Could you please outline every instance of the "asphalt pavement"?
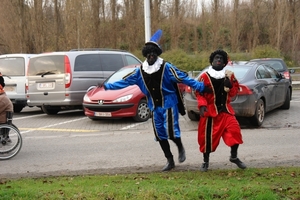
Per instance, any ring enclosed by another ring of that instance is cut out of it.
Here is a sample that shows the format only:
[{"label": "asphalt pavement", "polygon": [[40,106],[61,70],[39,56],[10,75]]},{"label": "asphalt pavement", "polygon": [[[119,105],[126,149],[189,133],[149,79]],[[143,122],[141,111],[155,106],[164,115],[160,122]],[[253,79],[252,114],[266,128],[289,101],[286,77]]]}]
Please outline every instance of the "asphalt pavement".
[{"label": "asphalt pavement", "polygon": [[[0,160],[0,178],[40,177],[51,176],[97,174],[139,173],[152,172],[161,172],[162,167],[166,164],[166,160],[158,143],[154,141],[153,129],[151,120],[139,124],[130,119],[109,120],[91,120],[84,116],[82,111],[71,111],[52,116],[44,114],[37,108],[25,108],[23,112],[14,114],[14,122],[21,131],[23,138],[23,146],[19,154],[9,160]],[[300,90],[294,90],[290,110],[278,109],[267,114],[262,127],[258,128],[251,128],[245,123],[241,123],[244,144],[240,145],[238,157],[250,168],[286,167],[295,166],[300,167],[300,95]],[[178,152],[175,144],[170,141],[171,148],[174,155],[176,167],[173,171],[181,171],[198,170],[202,162],[202,154],[200,154],[197,142],[197,134],[198,122],[192,122],[186,115],[179,118],[183,144],[186,150],[187,160],[183,163],[179,164],[177,160]],[[221,140],[218,149],[211,154],[209,170],[222,169],[239,169],[229,161],[230,149]],[[293,81],[293,87],[300,85],[300,81]]]},{"label": "asphalt pavement", "polygon": [[[48,116],[42,113],[28,114],[22,113],[15,117],[15,121],[22,133],[24,141],[21,151],[13,159],[0,161],[0,178],[40,177],[97,174],[142,173],[155,172],[161,172],[162,167],[166,164],[166,160],[158,143],[154,141],[151,119],[144,123],[136,123],[131,120],[108,120],[94,121],[82,116],[80,112],[72,112],[55,116]],[[240,145],[238,157],[250,168],[259,168],[295,166],[300,167],[300,135],[299,128],[300,90],[293,93],[290,110],[280,110],[272,112],[266,116],[265,122],[261,128],[250,128],[244,125],[242,129],[244,144]],[[202,162],[202,154],[200,154],[197,142],[197,122],[193,122],[186,116],[180,116],[180,123],[183,144],[186,150],[187,160],[183,163],[179,164],[177,160],[178,152],[175,144],[170,141],[171,148],[174,155],[176,167],[173,171],[181,171],[198,170]],[[217,169],[238,169],[233,163],[229,162],[230,149],[221,140],[218,149],[211,154],[209,171]]]}]

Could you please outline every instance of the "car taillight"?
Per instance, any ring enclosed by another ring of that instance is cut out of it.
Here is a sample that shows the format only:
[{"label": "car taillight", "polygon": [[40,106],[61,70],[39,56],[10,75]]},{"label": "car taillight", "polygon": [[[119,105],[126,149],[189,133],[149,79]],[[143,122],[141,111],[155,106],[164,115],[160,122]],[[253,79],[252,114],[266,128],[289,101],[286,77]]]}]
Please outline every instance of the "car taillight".
[{"label": "car taillight", "polygon": [[64,60],[65,72],[65,88],[69,88],[71,84],[72,78],[71,69],[70,62],[68,56],[64,56]]},{"label": "car taillight", "polygon": [[285,78],[286,79],[290,79],[290,73],[288,72],[284,72],[283,74]]},{"label": "car taillight", "polygon": [[243,85],[238,85],[240,86],[239,89],[238,95],[248,95],[253,94],[252,90],[250,90],[247,86]]},{"label": "car taillight", "polygon": [[25,87],[25,93],[28,93],[28,88],[29,90],[28,84],[28,80],[26,78]]},{"label": "car taillight", "polygon": [[[26,77],[25,86],[25,93],[27,94],[29,89],[28,84],[28,80]],[[30,60],[28,60],[27,67],[27,71],[25,72],[28,77],[29,66],[30,68]]]},{"label": "car taillight", "polygon": [[191,93],[192,92],[192,88],[190,86],[186,85],[185,88],[185,93]]}]

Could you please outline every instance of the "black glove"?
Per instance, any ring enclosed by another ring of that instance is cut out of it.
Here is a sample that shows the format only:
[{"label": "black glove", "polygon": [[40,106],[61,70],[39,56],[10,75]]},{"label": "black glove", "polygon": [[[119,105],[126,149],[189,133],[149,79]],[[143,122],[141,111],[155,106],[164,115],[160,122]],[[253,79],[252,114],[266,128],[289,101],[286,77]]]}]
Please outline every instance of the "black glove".
[{"label": "black glove", "polygon": [[230,88],[231,90],[232,86],[232,85],[228,77],[225,77],[224,84],[224,86]]},{"label": "black glove", "polygon": [[205,106],[201,106],[199,110],[199,113],[201,117],[203,117],[205,112],[207,112],[207,107]]},{"label": "black glove", "polygon": [[202,92],[200,93],[212,93],[212,89],[210,87],[206,86],[204,86],[204,88]]}]

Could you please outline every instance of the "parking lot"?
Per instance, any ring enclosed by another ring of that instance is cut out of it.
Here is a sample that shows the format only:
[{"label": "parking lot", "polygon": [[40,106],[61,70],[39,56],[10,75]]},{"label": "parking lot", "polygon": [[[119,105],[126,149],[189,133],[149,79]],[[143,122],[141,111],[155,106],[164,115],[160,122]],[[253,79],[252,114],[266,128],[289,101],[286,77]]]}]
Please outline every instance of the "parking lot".
[{"label": "parking lot", "polygon": [[[31,108],[27,107],[22,112],[14,115],[14,122],[19,128],[23,134],[27,136],[32,135],[36,137],[36,133],[40,132],[42,136],[50,134],[51,135],[60,134],[61,132],[74,133],[102,133],[108,131],[141,131],[146,130],[147,132],[152,131],[152,125],[151,120],[140,123],[134,122],[131,118],[115,119],[92,120],[83,115],[82,110],[68,111],[61,112],[57,115],[47,115],[38,108],[34,107]],[[292,127],[296,128],[300,126],[298,118],[298,112],[294,109],[300,101],[300,90],[294,90],[293,94],[293,98],[291,102],[291,108],[288,110],[284,110],[278,109],[273,112],[267,114],[265,121],[260,129],[273,128],[281,128]],[[180,117],[180,126],[182,131],[197,131],[198,122],[189,120],[186,115]],[[239,119],[242,129],[252,129],[252,127],[248,124],[246,120]]]},{"label": "parking lot", "polygon": [[[22,134],[24,143],[20,153],[10,160],[1,161],[0,177],[13,177],[86,174],[103,173],[152,172],[160,171],[166,161],[159,146],[154,140],[151,120],[141,123],[135,122],[131,119],[121,119],[91,120],[84,116],[81,110],[61,112],[57,115],[45,115],[40,109],[35,107],[31,108],[27,107],[20,113],[14,115],[14,122],[19,128]],[[262,127],[256,129],[249,126],[244,120],[240,120],[244,140],[244,144],[240,146],[239,157],[250,167],[295,166],[300,166],[300,134],[299,130],[300,104],[300,90],[294,90],[290,110],[283,110],[279,109],[267,114]],[[187,160],[182,164],[176,163],[176,170],[197,170],[202,162],[202,156],[199,152],[197,141],[197,122],[190,121],[186,115],[180,119],[183,143],[187,153]],[[229,162],[229,148],[221,142],[217,150],[212,154],[210,169],[227,168],[237,168]],[[176,147],[171,142],[171,146],[175,159],[178,155]]]}]

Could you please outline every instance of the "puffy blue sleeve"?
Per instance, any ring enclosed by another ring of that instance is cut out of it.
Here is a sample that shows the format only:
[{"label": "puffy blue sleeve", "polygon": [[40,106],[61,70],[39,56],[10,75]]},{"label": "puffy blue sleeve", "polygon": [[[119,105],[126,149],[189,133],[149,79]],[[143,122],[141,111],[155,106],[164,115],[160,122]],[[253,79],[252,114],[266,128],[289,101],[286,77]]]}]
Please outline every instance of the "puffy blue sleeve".
[{"label": "puffy blue sleeve", "polygon": [[125,76],[122,80],[114,82],[115,83],[104,83],[104,85],[103,85],[106,90],[115,90],[124,88],[137,83],[138,77],[140,73],[139,70],[139,68],[137,68],[137,69]]},{"label": "puffy blue sleeve", "polygon": [[193,79],[189,77],[187,73],[183,71],[182,71],[175,66],[171,64],[168,65],[168,69],[170,72],[171,77],[172,75],[172,81],[179,83],[182,83],[189,86],[198,91],[201,92],[204,90],[204,83]]}]

